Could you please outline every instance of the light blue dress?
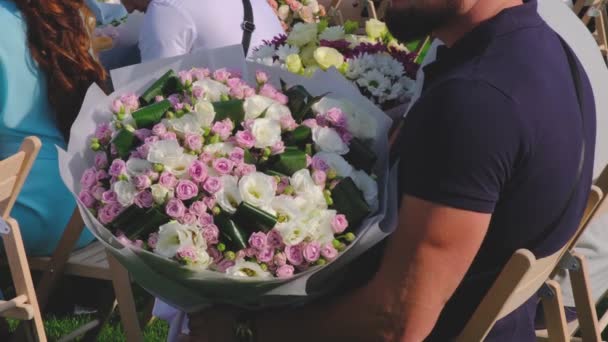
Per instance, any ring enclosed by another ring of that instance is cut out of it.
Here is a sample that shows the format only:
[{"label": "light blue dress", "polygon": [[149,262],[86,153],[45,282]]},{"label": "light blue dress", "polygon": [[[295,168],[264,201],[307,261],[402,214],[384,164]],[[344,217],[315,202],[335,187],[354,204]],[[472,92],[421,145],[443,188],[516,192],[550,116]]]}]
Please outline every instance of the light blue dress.
[{"label": "light blue dress", "polygon": [[[4,159],[17,151],[24,137],[32,135],[38,136],[42,142],[42,148],[24,185],[11,214],[19,223],[28,255],[50,255],[54,250],[75,207],[75,201],[61,180],[58,168],[58,160],[55,145],[65,148],[66,144],[55,123],[54,113],[48,101],[45,75],[37,66],[30,54],[27,43],[25,22],[13,1],[0,0],[0,105],[0,159]],[[85,229],[76,246],[83,247],[95,238]]]}]

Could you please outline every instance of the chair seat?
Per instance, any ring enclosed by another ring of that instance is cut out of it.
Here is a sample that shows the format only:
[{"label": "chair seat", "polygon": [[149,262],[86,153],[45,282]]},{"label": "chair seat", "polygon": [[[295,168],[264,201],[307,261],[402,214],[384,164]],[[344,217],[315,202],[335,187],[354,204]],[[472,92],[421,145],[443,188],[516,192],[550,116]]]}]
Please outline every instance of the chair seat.
[{"label": "chair seat", "polygon": [[[69,275],[106,280],[112,280],[112,278],[105,249],[100,242],[95,242],[85,247],[75,251],[70,256],[65,267],[64,273]],[[30,268],[37,270],[46,270],[49,266],[52,257],[31,257],[29,260]]]}]

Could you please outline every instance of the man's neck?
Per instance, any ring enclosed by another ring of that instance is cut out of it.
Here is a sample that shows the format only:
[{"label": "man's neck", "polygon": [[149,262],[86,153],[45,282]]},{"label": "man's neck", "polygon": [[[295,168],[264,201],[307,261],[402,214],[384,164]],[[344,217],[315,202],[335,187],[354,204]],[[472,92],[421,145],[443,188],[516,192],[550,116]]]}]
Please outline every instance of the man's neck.
[{"label": "man's neck", "polygon": [[482,23],[492,18],[505,9],[523,4],[523,0],[512,0],[490,1],[479,0],[469,7],[466,6],[467,1],[464,1],[465,4],[459,15],[447,24],[433,32],[433,36],[439,39],[449,47],[452,46],[469,32]]}]

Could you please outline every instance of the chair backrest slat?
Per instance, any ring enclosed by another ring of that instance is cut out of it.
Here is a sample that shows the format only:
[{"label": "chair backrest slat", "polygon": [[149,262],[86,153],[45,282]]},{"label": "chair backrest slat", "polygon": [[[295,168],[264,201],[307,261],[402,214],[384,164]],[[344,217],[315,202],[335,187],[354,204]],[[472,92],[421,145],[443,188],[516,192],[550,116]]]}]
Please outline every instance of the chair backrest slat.
[{"label": "chair backrest slat", "polygon": [[26,178],[38,154],[41,144],[40,140],[36,137],[27,137],[24,140],[18,152],[10,157],[0,161],[0,218],[7,219]]}]

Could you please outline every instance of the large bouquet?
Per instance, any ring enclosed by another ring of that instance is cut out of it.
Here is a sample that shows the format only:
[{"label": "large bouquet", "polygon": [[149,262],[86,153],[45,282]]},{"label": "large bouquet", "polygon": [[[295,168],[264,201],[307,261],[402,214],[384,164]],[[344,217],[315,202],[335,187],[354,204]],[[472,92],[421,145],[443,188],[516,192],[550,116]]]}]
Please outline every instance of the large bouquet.
[{"label": "large bouquet", "polygon": [[358,23],[348,22],[343,26],[327,27],[324,23],[316,24],[296,24],[290,34],[277,37],[256,49],[251,59],[265,65],[279,66],[293,73],[309,76],[320,70],[325,70],[334,67],[357,86],[363,94],[383,109],[389,109],[408,102],[411,96],[418,66],[415,62],[415,54],[409,52],[390,35],[385,23],[372,18],[365,23],[365,35],[357,35]]},{"label": "large bouquet", "polygon": [[267,0],[269,5],[271,6],[278,17],[285,31],[290,31],[294,25],[301,22],[308,23],[314,23],[318,22],[327,15],[326,11],[323,5],[319,4],[317,0]]},{"label": "large bouquet", "polygon": [[[77,198],[81,213],[88,227],[147,290],[184,311],[196,310],[206,303],[215,302],[246,306],[266,304],[285,304],[289,297],[323,292],[331,289],[326,282],[337,270],[385,236],[379,225],[387,210],[386,135],[389,123],[372,105],[341,83],[339,75],[329,73],[303,80],[289,73],[262,67],[267,71],[249,72],[246,65],[239,65],[244,75],[218,67],[230,52],[206,52],[130,69],[135,80],[108,97],[99,94],[96,87],[91,88],[73,128],[67,153],[60,151],[60,167],[63,179]],[[191,68],[202,64],[215,69]],[[277,76],[286,81],[280,85]]]}]

